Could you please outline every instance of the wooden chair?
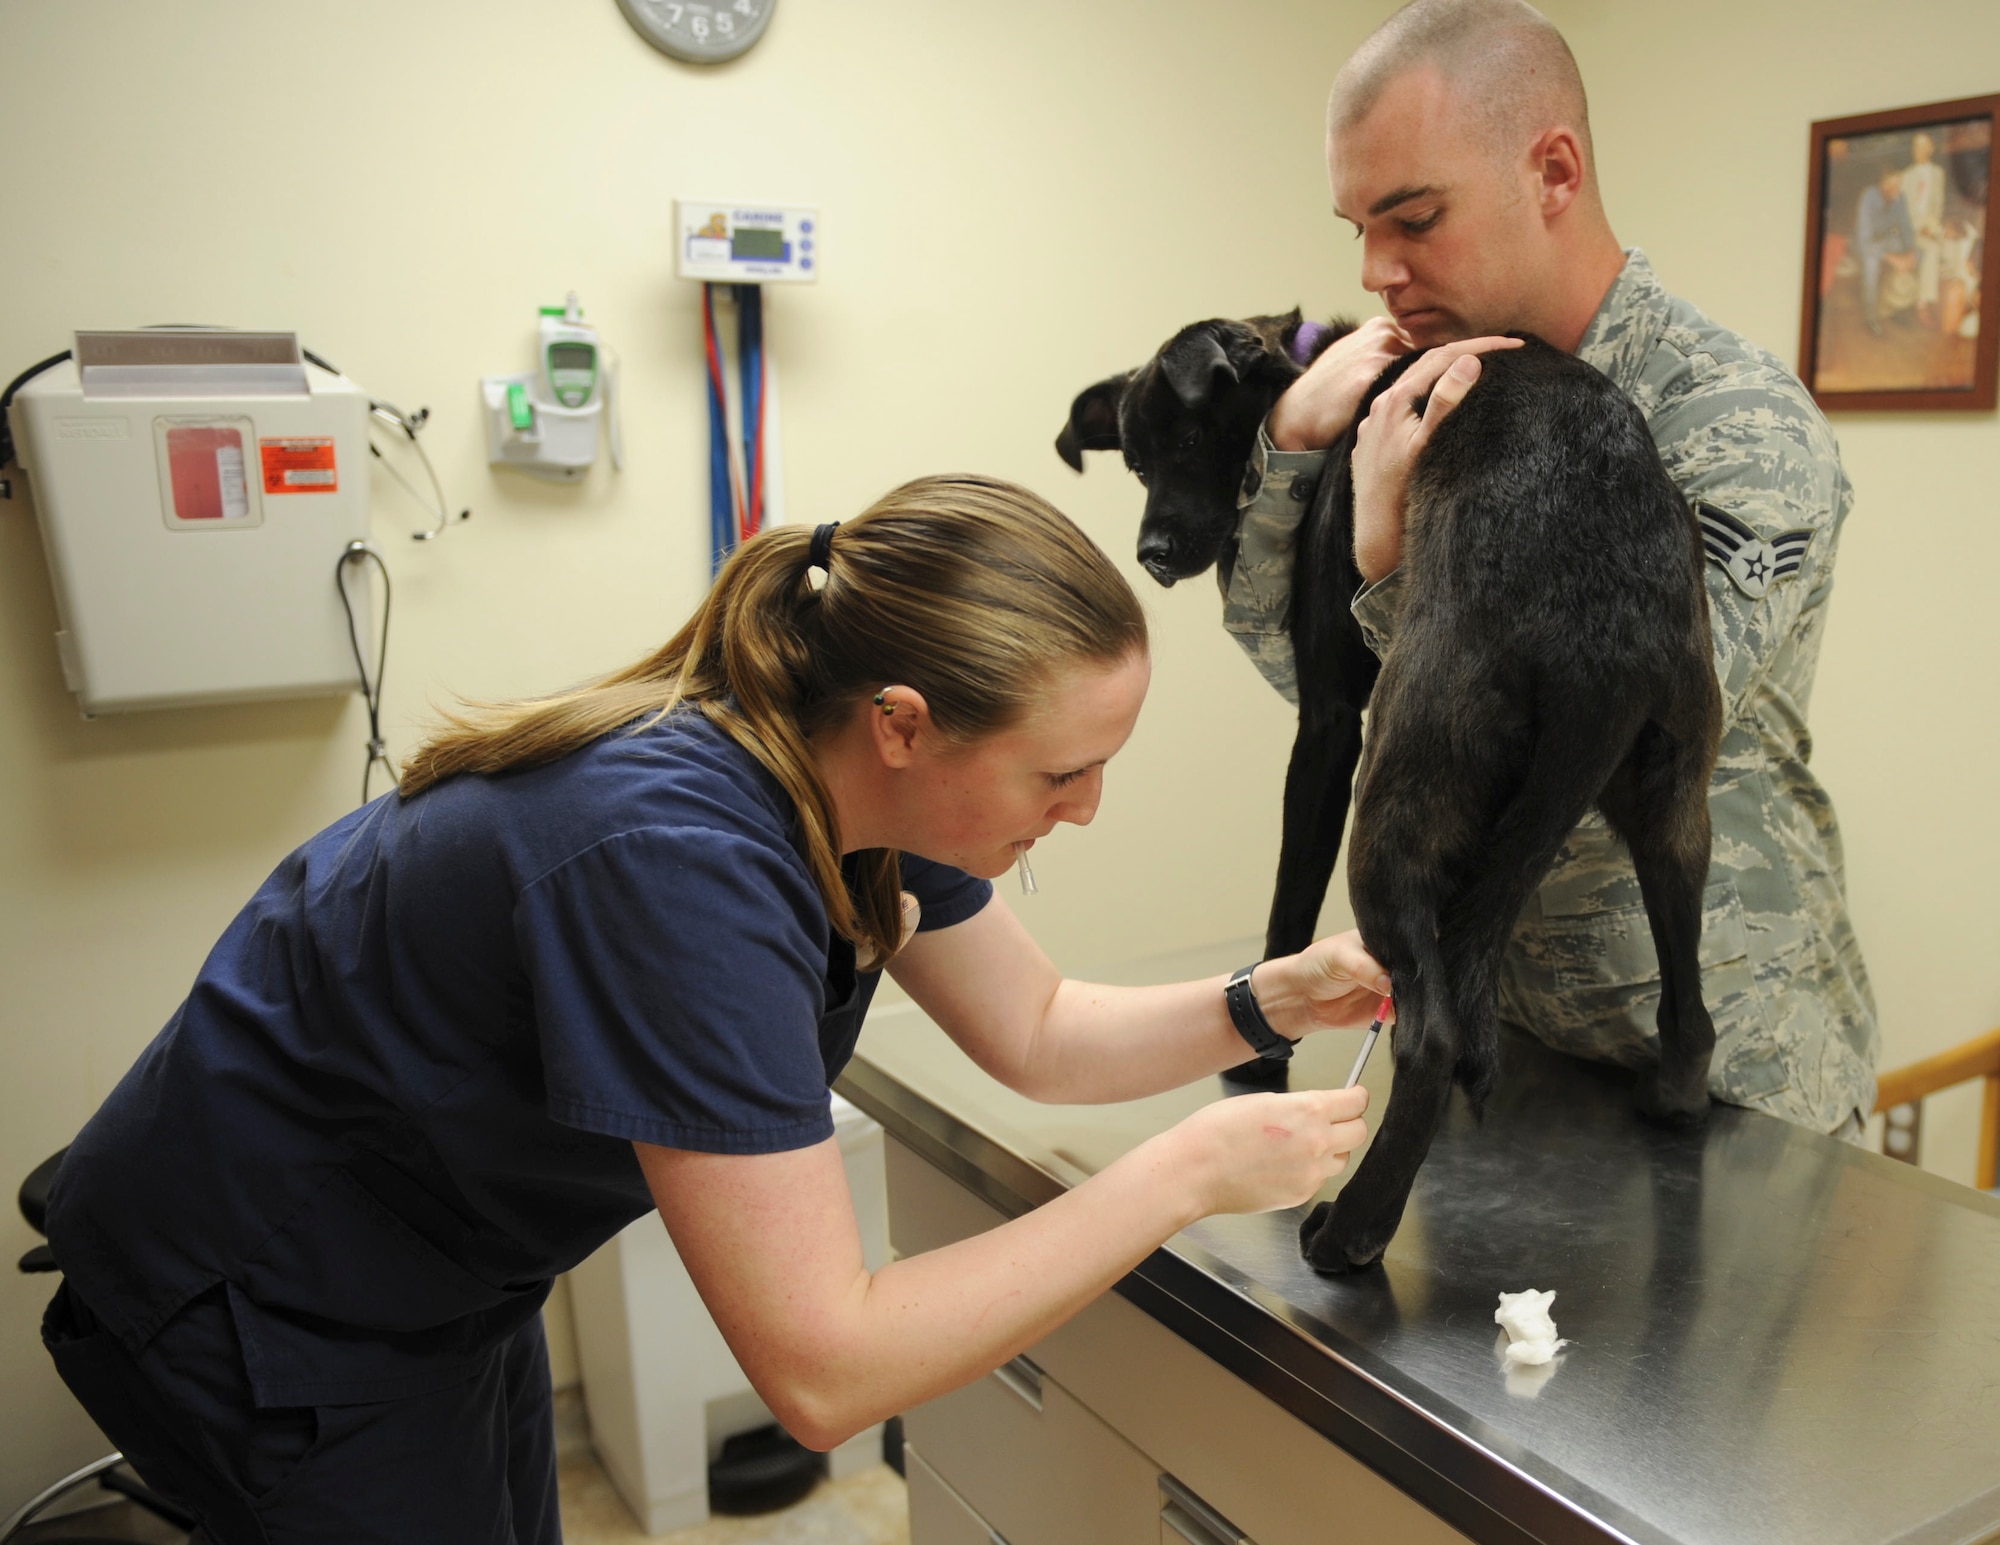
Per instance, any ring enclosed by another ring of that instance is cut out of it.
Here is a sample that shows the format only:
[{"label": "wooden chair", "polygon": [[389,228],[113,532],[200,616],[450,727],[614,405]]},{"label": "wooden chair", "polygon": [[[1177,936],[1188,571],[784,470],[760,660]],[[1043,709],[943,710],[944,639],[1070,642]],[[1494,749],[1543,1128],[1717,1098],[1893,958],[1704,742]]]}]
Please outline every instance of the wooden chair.
[{"label": "wooden chair", "polygon": [[2000,1027],[1984,1035],[1919,1062],[1879,1075],[1877,1111],[1885,1116],[1884,1153],[1915,1165],[1920,1157],[1922,1101],[1926,1096],[1979,1077],[1984,1083],[1975,1183],[1983,1191],[2000,1187]]}]

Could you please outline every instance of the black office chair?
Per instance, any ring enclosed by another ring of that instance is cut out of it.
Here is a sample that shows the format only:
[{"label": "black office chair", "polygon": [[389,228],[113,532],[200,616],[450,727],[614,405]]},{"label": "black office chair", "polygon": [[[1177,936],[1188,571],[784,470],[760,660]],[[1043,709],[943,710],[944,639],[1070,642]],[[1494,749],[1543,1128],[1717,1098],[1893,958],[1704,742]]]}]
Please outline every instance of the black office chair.
[{"label": "black office chair", "polygon": [[[124,1497],[135,1505],[190,1536],[190,1545],[199,1545],[205,1537],[197,1533],[197,1520],[155,1493],[125,1467],[122,1454],[115,1451],[70,1474],[35,1496],[0,1523],[0,1545],[6,1545],[55,1502],[92,1480],[102,1489]],[[21,1185],[17,1198],[23,1216],[36,1233],[44,1235],[50,1190],[67,1147],[36,1166]],[[28,1274],[55,1273],[60,1269],[47,1243],[33,1247],[20,1258],[17,1269]],[[35,1545],[130,1545],[98,1536],[42,1536]]]}]

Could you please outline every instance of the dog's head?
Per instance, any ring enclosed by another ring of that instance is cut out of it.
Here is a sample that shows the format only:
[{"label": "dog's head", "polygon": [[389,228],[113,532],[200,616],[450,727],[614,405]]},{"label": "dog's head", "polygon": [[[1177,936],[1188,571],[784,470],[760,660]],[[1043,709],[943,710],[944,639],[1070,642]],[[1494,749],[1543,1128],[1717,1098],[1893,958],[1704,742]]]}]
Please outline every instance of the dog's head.
[{"label": "dog's head", "polygon": [[1198,322],[1180,330],[1146,365],[1094,384],[1077,397],[1055,447],[1069,465],[1081,472],[1084,450],[1122,449],[1126,463],[1148,490],[1138,545],[1139,562],[1164,587],[1202,572],[1215,563],[1237,528],[1237,495],[1260,422],[1310,359],[1347,328],[1305,330],[1298,310],[1284,315]]}]

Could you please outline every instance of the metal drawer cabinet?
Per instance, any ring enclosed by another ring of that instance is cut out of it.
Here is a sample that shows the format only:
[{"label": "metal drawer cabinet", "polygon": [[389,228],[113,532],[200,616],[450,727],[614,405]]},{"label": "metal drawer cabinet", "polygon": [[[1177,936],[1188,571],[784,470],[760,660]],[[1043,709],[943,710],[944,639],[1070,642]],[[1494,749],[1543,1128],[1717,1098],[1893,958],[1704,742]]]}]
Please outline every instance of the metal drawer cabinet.
[{"label": "metal drawer cabinet", "polygon": [[908,1494],[910,1535],[913,1545],[995,1545],[999,1538],[981,1517],[938,1476],[913,1445],[906,1444],[903,1452]]},{"label": "metal drawer cabinet", "polygon": [[[1106,1294],[1015,1362],[970,1386],[907,1414],[907,1431],[934,1471],[1009,1545],[1155,1545],[1327,1545],[1391,1539],[1402,1545],[1465,1545],[1465,1537],[1350,1455],[1116,1294]],[[1003,1215],[893,1138],[887,1148],[891,1242],[902,1255],[933,1249],[997,1225]],[[926,1537],[913,1528],[912,1545],[950,1545],[956,1536]]]},{"label": "metal drawer cabinet", "polygon": [[1266,1398],[1129,1302],[1109,1293],[1033,1349],[1035,1355],[1087,1407],[1159,1466],[1171,1520],[1176,1485],[1187,1493],[1181,1512],[1207,1520],[1210,1532],[1162,1533],[1164,1545],[1232,1545],[1239,1537],[1263,1545],[1337,1545],[1393,1539],[1399,1545],[1469,1545],[1465,1536],[1338,1446]]},{"label": "metal drawer cabinet", "polygon": [[[980,1380],[906,1413],[907,1438],[940,1477],[1009,1545],[1155,1545],[1158,1535],[1158,1468],[1023,1357]],[[933,1544],[913,1532],[913,1545]]]}]

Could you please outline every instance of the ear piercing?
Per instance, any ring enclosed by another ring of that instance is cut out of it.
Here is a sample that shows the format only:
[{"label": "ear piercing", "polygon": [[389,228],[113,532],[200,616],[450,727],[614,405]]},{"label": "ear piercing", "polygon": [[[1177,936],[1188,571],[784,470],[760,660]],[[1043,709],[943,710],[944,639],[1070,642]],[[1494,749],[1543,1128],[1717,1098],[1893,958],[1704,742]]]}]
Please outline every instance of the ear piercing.
[{"label": "ear piercing", "polygon": [[872,701],[879,708],[885,716],[895,714],[895,705],[887,701],[887,689],[874,694]]}]

